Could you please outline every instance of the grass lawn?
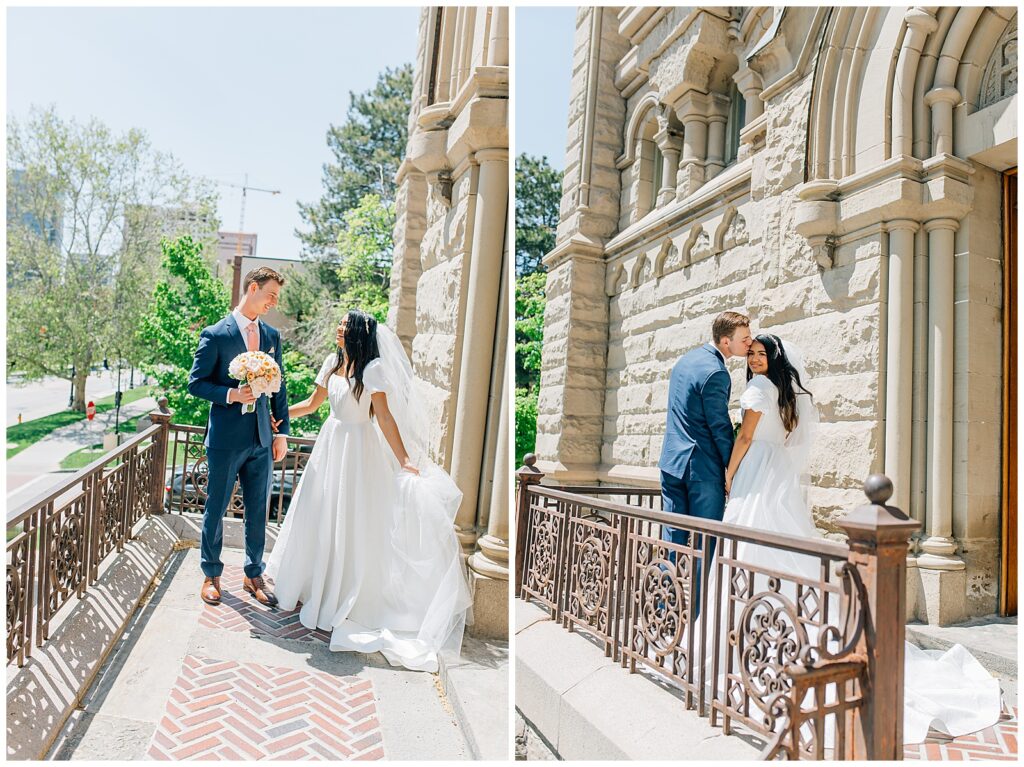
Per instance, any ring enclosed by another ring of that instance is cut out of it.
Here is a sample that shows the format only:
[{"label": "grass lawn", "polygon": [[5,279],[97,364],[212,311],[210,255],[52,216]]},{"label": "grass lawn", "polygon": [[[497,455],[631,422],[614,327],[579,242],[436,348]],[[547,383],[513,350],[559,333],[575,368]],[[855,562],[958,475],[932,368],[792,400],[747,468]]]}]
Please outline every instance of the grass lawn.
[{"label": "grass lawn", "polygon": [[[47,436],[55,430],[85,419],[85,414],[66,410],[7,428],[7,458],[9,459],[31,445]],[[122,407],[152,394],[153,386],[141,386],[123,393]],[[96,401],[96,414],[108,412],[114,409],[114,395]]]}]

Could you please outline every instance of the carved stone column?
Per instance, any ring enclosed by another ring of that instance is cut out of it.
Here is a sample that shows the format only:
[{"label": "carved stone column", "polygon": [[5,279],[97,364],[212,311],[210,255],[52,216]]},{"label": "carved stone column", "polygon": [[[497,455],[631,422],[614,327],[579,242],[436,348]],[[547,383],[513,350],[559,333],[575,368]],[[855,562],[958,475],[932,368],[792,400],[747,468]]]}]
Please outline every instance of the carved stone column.
[{"label": "carved stone column", "polygon": [[941,86],[928,92],[925,97],[925,104],[931,108],[932,114],[932,139],[933,155],[953,154],[953,106],[959,102],[961,97],[959,91],[951,86]]},{"label": "carved stone column", "polygon": [[886,372],[885,427],[885,474],[892,478],[896,492],[894,506],[908,510],[911,492],[911,467],[913,327],[913,286],[915,233],[920,225],[914,220],[902,219],[888,222],[885,226],[889,233]]},{"label": "carved stone column", "polygon": [[683,148],[677,178],[677,199],[683,199],[697,190],[705,182],[705,162],[707,154],[707,139],[709,98],[706,94],[691,90],[687,92],[675,106],[676,112],[683,125]]},{"label": "carved stone column", "polygon": [[763,88],[760,74],[746,66],[741,66],[732,77],[745,101],[745,123],[748,124],[760,117],[764,109],[764,104],[759,95]]},{"label": "carved stone column", "polygon": [[459,376],[464,385],[459,386],[456,404],[455,433],[453,444],[452,476],[464,495],[455,523],[457,534],[468,554],[476,541],[476,517],[488,398],[487,386],[474,385],[473,381],[480,381],[481,372],[491,369],[499,289],[508,200],[508,150],[503,148],[478,150],[474,158],[480,164],[467,296],[466,322]]},{"label": "carved stone column", "polygon": [[719,94],[711,94],[710,98],[708,120],[707,155],[705,170],[705,179],[709,180],[719,174],[725,168],[725,151],[726,131],[729,108],[729,99]]},{"label": "carved stone column", "polygon": [[675,199],[677,176],[682,143],[677,133],[668,127],[667,120],[660,118],[659,123],[664,122],[664,127],[653,137],[664,158],[662,170],[661,188],[656,203],[659,207]]},{"label": "carved stone column", "polygon": [[477,541],[480,550],[469,557],[469,566],[476,573],[489,578],[507,581],[509,577],[509,465],[508,438],[508,387],[503,385],[501,399],[491,499],[487,533]]},{"label": "carved stone column", "polygon": [[954,309],[954,237],[959,225],[955,219],[943,218],[925,222],[929,240],[929,264],[928,449],[927,476],[928,498],[927,539],[921,543],[923,553],[919,559],[919,566],[937,569],[963,569],[964,563],[955,557],[956,544],[952,536],[953,355]]}]

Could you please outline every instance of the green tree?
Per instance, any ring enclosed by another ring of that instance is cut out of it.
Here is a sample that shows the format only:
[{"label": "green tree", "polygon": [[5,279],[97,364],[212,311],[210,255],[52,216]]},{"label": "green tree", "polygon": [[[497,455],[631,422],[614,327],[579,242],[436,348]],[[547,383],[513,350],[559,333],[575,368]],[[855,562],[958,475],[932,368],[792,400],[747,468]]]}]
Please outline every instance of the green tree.
[{"label": "green tree", "polygon": [[522,153],[517,156],[515,172],[516,198],[516,289],[515,312],[516,437],[516,466],[521,465],[525,453],[532,452],[535,448],[544,322],[546,274],[541,259],[554,248],[561,192],[562,174],[552,168],[545,157],[538,158]]},{"label": "green tree", "polygon": [[521,466],[523,455],[534,450],[537,415],[537,405],[540,385],[541,357],[544,324],[546,273],[534,272],[517,278],[516,283],[515,321],[516,427],[516,466]]},{"label": "green tree", "polygon": [[[315,388],[315,376],[319,369],[319,362],[315,370],[298,350],[288,350],[283,353],[284,374],[289,402],[294,403],[304,400],[312,394]],[[316,412],[290,421],[289,428],[290,433],[297,436],[314,435],[318,432],[329,411],[329,406],[326,401]]]},{"label": "green tree", "polygon": [[297,345],[307,358],[319,362],[327,352],[334,348],[334,329],[345,311],[356,307],[373,315],[382,323],[387,317],[393,247],[394,208],[375,194],[364,195],[357,206],[343,214],[343,228],[337,242],[337,261],[330,262],[330,278],[306,277],[299,280],[298,289],[283,292],[282,308],[285,312],[300,319],[297,329]]},{"label": "green tree", "polygon": [[514,468],[522,467],[524,455],[535,451],[538,410],[538,391],[521,388],[517,388],[515,394],[515,421],[516,425],[515,440],[515,447],[516,455]]},{"label": "green tree", "polygon": [[138,336],[139,319],[158,273],[160,235],[187,227],[216,231],[213,195],[209,183],[189,177],[173,157],[153,149],[144,133],[134,129],[118,136],[96,119],[83,124],[61,119],[53,108],[32,110],[27,121],[8,120],[7,345],[9,365],[31,377],[54,376],[74,381],[73,410],[85,411],[86,380],[93,364],[107,357],[138,363],[142,349]]},{"label": "green tree", "polygon": [[166,240],[162,243],[163,257],[163,276],[154,289],[150,311],[141,320],[141,334],[150,349],[150,356],[144,370],[157,379],[159,392],[167,397],[176,423],[200,425],[206,424],[210,403],[189,393],[187,389],[188,375],[191,369],[201,330],[223,318],[230,309],[230,295],[224,284],[213,276],[203,253],[203,246],[188,235],[173,241]]},{"label": "green tree", "polygon": [[515,166],[516,216],[516,277],[538,271],[543,271],[542,258],[554,248],[561,196],[562,174],[550,166],[546,157],[537,158],[524,153],[517,155]]},{"label": "green tree", "polygon": [[317,202],[299,204],[300,215],[307,228],[296,232],[309,256],[316,258],[335,256],[339,237],[344,229],[346,212],[358,206],[365,195],[373,194],[384,200],[393,201],[395,197],[394,179],[405,151],[412,92],[412,65],[406,64],[394,69],[389,68],[380,74],[374,87],[361,94],[350,93],[350,102],[345,122],[339,126],[331,125],[327,133],[327,144],[334,158],[323,166],[323,195]]},{"label": "green tree", "polygon": [[544,323],[546,273],[537,272],[516,279],[515,344],[516,386],[533,389],[539,387]]}]

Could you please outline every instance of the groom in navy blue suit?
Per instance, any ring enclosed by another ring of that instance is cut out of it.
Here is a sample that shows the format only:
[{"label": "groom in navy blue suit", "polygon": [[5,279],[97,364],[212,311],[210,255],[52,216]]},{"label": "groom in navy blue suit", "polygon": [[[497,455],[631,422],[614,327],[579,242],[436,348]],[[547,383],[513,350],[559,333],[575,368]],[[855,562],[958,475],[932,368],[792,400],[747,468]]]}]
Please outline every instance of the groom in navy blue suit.
[{"label": "groom in navy blue suit", "polygon": [[[239,382],[229,376],[229,365],[235,357],[247,351],[262,351],[273,357],[283,372],[281,341],[278,331],[258,318],[277,304],[285,278],[266,266],[247,272],[243,284],[243,296],[238,306],[224,319],[202,331],[188,382],[189,393],[212,402],[204,445],[207,449],[208,481],[201,541],[201,567],[205,576],[200,596],[206,603],[219,604],[221,597],[220,577],[224,566],[220,558],[223,539],[223,519],[236,479],[240,482],[244,504],[245,558],[243,588],[264,605],[273,606],[278,602],[263,580],[266,517],[271,485],[273,462],[282,460],[287,452],[288,416],[287,396],[283,378],[280,390],[273,395],[256,398],[248,385],[239,388]],[[241,405],[255,402],[255,412],[244,414]],[[278,424],[276,436],[271,427],[271,410]]]},{"label": "groom in navy blue suit", "polygon": [[[659,463],[664,511],[721,521],[725,507],[725,473],[732,451],[734,436],[728,411],[731,389],[731,379],[724,361],[733,356],[745,356],[752,343],[748,317],[734,312],[724,312],[714,319],[712,330],[713,343],[705,344],[683,355],[673,367],[669,384],[666,431]],[[689,544],[690,531],[664,527],[661,539],[683,545]],[[710,566],[715,540],[711,538],[706,566]],[[699,604],[700,574],[698,570],[695,594]]]}]

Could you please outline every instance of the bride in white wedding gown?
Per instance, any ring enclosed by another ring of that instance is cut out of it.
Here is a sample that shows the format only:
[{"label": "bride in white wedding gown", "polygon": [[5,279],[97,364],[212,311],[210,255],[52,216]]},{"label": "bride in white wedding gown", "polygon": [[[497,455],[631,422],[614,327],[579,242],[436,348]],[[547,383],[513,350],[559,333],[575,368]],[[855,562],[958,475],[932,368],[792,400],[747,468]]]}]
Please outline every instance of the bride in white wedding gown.
[{"label": "bride in white wedding gown", "polygon": [[314,412],[327,398],[331,412],[322,426],[268,562],[281,609],[290,610],[301,602],[300,619],[303,626],[331,631],[330,648],[338,651],[381,652],[392,665],[433,672],[438,668],[437,653],[445,648],[458,654],[470,601],[453,521],[463,495],[446,472],[426,459],[422,404],[416,399],[413,371],[398,337],[368,314],[351,310],[338,328],[338,352],[327,357],[317,377],[314,394],[289,408],[290,419]]},{"label": "bride in white wedding gown", "polygon": [[[814,524],[800,480],[807,467],[818,417],[798,350],[774,336],[759,335],[748,350],[748,384],[739,401],[744,416],[726,474],[727,504],[722,522],[783,534],[811,538],[821,536]],[[992,726],[1000,716],[1001,698],[999,684],[966,649],[958,644],[944,652],[922,650],[908,642],[905,646],[904,743],[921,743],[931,727],[955,737]],[[751,565],[818,580],[821,564],[817,558],[739,541],[735,558]],[[708,594],[715,593],[712,567]]]}]

